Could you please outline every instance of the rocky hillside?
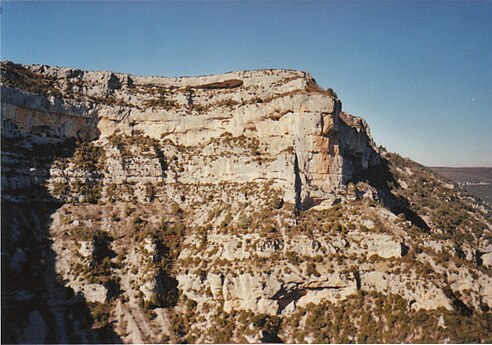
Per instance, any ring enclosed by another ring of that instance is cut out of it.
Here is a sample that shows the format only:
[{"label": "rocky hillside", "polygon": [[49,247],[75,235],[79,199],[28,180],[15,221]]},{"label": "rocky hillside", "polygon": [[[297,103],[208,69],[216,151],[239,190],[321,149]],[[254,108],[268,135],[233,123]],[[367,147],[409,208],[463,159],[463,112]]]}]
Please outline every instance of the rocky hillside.
[{"label": "rocky hillside", "polygon": [[2,342],[145,342],[492,342],[492,214],[489,206],[416,163],[375,146],[364,119],[344,113],[334,91],[321,89],[308,73],[290,70],[243,71],[211,76],[173,78],[151,77],[2,62]]}]

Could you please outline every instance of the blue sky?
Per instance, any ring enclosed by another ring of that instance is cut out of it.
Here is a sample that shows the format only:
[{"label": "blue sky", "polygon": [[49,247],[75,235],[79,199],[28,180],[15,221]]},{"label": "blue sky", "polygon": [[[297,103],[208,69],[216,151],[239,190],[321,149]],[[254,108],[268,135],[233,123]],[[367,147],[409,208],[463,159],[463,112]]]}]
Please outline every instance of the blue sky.
[{"label": "blue sky", "polygon": [[21,2],[3,2],[1,20],[1,59],[24,63],[46,64],[94,70],[110,70],[135,74],[168,76],[212,74],[236,70],[266,68],[292,68],[310,72],[322,87],[333,87],[342,101],[344,110],[367,119],[376,143],[426,165],[439,166],[492,166],[492,1],[367,1],[195,1]]}]

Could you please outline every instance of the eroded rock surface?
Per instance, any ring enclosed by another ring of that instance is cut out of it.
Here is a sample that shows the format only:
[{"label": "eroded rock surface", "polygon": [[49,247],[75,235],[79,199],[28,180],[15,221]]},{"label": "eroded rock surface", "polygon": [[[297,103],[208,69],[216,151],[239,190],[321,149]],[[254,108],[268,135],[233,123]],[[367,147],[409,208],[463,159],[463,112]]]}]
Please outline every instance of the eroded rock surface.
[{"label": "eroded rock surface", "polygon": [[414,162],[377,148],[363,119],[342,112],[342,105],[333,91],[320,88],[308,73],[290,70],[241,71],[211,76],[173,78],[151,77],[2,62],[2,307],[3,341],[76,342],[297,342],[486,342],[490,340],[492,227],[490,207]]}]

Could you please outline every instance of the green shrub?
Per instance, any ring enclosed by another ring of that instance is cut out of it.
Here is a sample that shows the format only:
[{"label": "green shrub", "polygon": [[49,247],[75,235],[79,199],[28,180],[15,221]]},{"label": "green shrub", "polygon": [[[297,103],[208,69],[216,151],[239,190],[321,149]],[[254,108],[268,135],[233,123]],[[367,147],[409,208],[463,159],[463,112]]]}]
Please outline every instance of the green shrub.
[{"label": "green shrub", "polygon": [[320,275],[317,270],[316,265],[314,262],[308,262],[306,266],[306,273],[308,276],[312,276],[313,275],[319,277],[317,276],[321,276]]},{"label": "green shrub", "polygon": [[338,98],[338,96],[337,95],[333,89],[333,87],[332,89],[331,87],[327,89],[326,92],[329,96],[334,98]]}]

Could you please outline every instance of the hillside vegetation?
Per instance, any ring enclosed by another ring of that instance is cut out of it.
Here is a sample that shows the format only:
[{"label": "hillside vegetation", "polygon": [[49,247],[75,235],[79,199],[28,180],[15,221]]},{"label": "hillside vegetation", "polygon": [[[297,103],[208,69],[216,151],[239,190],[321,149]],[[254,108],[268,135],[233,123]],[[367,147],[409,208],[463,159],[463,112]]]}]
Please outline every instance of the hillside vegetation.
[{"label": "hillside vegetation", "polygon": [[[423,166],[376,146],[363,119],[344,113],[334,91],[322,90],[308,73],[285,70],[248,71],[192,78],[160,78],[3,63],[2,98],[2,342],[161,343],[243,343],[276,342],[303,343],[492,342],[492,211],[489,205]],[[108,98],[122,99],[118,105]]]}]

